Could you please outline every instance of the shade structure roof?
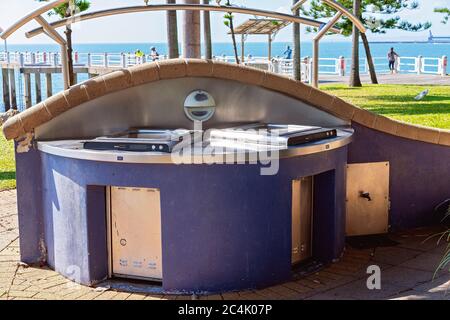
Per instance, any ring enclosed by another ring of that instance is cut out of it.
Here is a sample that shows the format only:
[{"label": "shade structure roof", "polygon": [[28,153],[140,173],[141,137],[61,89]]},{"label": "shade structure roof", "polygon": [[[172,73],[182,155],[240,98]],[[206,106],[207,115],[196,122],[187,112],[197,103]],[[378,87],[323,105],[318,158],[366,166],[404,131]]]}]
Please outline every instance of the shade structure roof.
[{"label": "shade structure roof", "polygon": [[274,19],[249,19],[240,25],[235,28],[235,34],[261,35],[270,35],[276,33],[290,24],[291,22]]}]

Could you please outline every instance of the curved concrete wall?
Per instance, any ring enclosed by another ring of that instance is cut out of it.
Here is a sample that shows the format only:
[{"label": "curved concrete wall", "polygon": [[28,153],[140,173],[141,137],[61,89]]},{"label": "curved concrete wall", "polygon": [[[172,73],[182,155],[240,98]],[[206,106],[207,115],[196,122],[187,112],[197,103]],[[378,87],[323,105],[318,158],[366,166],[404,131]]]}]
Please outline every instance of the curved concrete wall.
[{"label": "curved concrete wall", "polygon": [[390,161],[390,198],[391,202],[390,215],[390,224],[393,230],[410,228],[439,223],[441,218],[434,215],[434,207],[446,199],[450,199],[450,147],[408,139],[385,133],[354,123],[353,127],[355,131],[353,143],[349,145],[349,163],[359,163],[385,161]]}]

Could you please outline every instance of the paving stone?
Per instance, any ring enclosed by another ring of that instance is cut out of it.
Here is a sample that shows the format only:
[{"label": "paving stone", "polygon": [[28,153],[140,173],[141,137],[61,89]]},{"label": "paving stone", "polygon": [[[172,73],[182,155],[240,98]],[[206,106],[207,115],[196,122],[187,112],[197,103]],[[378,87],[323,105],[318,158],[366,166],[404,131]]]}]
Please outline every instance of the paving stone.
[{"label": "paving stone", "polygon": [[133,293],[123,292],[118,292],[118,294],[111,299],[114,300],[127,300],[132,294]]},{"label": "paving stone", "polygon": [[375,252],[374,256],[371,261],[376,262],[387,263],[393,265],[397,265],[412,259],[416,257],[422,253],[422,251],[415,250],[402,247],[395,246],[389,247],[377,248]]},{"label": "paving stone", "polygon": [[88,292],[82,295],[78,298],[76,299],[79,300],[93,300],[98,296],[101,294],[101,293],[93,291],[89,291],[91,292]]},{"label": "paving stone", "polygon": [[293,291],[293,294],[285,295],[286,294],[281,294],[270,289],[271,288],[265,288],[267,289],[257,290],[254,292],[266,300],[280,300],[287,299],[295,295],[295,291]]},{"label": "paving stone", "polygon": [[313,276],[311,276],[304,279],[301,279],[297,281],[296,282],[306,287],[308,287],[312,289],[315,289],[320,288],[325,286],[325,283],[319,279],[320,278]]},{"label": "paving stone", "polygon": [[[244,294],[239,294],[239,298],[238,296],[237,300],[263,300],[267,299],[266,296],[264,296],[258,293],[258,291],[253,291],[255,292],[248,292]],[[224,298],[223,298],[223,300],[228,300]]]},{"label": "paving stone", "polygon": [[441,293],[443,292],[435,293],[419,292],[415,290],[409,290],[407,291],[399,294],[389,299],[394,300],[450,300],[450,293]]},{"label": "paving stone", "polygon": [[310,300],[373,300],[386,299],[399,293],[406,289],[404,287],[392,284],[388,284],[382,285],[381,290],[368,290],[366,283],[366,279],[359,279],[343,286],[338,287],[312,296],[307,299]]},{"label": "paving stone", "polygon": [[38,299],[51,300],[61,300],[62,298],[61,296],[54,294],[46,292],[39,292],[38,294],[33,297],[34,298]]},{"label": "paving stone", "polygon": [[[163,296],[159,295],[147,295],[144,300],[161,300]],[[127,299],[125,298],[127,297],[131,294],[129,294],[123,299]],[[122,294],[124,293],[119,293]]]},{"label": "paving stone", "polygon": [[436,241],[433,239],[426,240],[434,233],[428,232],[420,235],[408,235],[403,237],[402,241],[399,245],[399,247],[407,248],[420,251],[425,252],[435,249],[437,246]]},{"label": "paving stone", "polygon": [[422,284],[431,281],[433,277],[433,273],[431,272],[414,269],[407,268],[399,266],[396,266],[381,272],[381,281],[382,285],[385,283],[399,284],[400,285],[411,288]]},{"label": "paving stone", "polygon": [[82,288],[84,289],[73,291],[73,292],[63,296],[63,300],[76,300],[80,298],[86,294],[91,293],[93,290],[90,288]]},{"label": "paving stone", "polygon": [[30,285],[25,283],[26,284],[16,285],[12,285],[10,288],[11,291],[22,291],[27,289],[30,288]]},{"label": "paving stone", "polygon": [[283,284],[284,286],[301,294],[312,291],[312,288],[306,286],[301,284],[299,281],[295,281],[290,282]]},{"label": "paving stone", "polygon": [[208,295],[207,297],[208,299],[206,300],[213,300],[215,301],[222,300],[222,296],[220,295]]},{"label": "paving stone", "polygon": [[423,253],[415,258],[407,261],[401,264],[399,266],[417,269],[427,271],[433,272],[436,271],[438,265],[442,258],[442,255],[435,254]]},{"label": "paving stone", "polygon": [[8,293],[9,298],[10,297],[19,298],[30,298],[39,293],[38,291],[14,291],[10,290]]},{"label": "paving stone", "polygon": [[324,277],[328,278],[332,280],[337,280],[342,278],[345,277],[345,276],[328,271],[328,269],[324,269],[316,273],[316,274],[321,276]]},{"label": "paving stone", "polygon": [[94,300],[110,300],[115,297],[118,293],[114,291],[105,291],[95,298]]},{"label": "paving stone", "polygon": [[450,273],[447,272],[447,273],[430,281],[428,281],[420,285],[414,287],[414,290],[419,291],[421,291],[429,293],[446,293],[450,295]]},{"label": "paving stone", "polygon": [[228,293],[223,293],[222,296],[223,300],[238,300],[239,298],[239,294],[235,292],[232,292]]},{"label": "paving stone", "polygon": [[133,293],[125,300],[144,300],[146,296],[145,294],[141,294]]}]

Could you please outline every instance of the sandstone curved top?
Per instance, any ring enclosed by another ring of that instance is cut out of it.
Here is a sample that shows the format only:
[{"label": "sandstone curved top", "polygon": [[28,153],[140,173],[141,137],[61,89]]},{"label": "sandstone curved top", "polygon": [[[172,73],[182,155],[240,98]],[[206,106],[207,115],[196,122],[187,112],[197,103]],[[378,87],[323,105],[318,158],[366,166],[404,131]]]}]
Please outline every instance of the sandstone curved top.
[{"label": "sandstone curved top", "polygon": [[207,77],[238,81],[246,84],[255,85],[287,95],[307,103],[343,119],[352,121],[367,127],[396,136],[429,143],[450,146],[450,131],[408,124],[390,119],[381,115],[377,115],[348,103],[337,97],[328,94],[303,83],[289,78],[261,70],[239,65],[199,59],[174,59],[140,65],[126,69],[122,69],[91,79],[55,95],[40,103],[9,119],[3,126],[4,135],[8,139],[17,139],[32,131],[36,128],[61,114],[90,100],[121,90],[160,80],[188,77]]}]

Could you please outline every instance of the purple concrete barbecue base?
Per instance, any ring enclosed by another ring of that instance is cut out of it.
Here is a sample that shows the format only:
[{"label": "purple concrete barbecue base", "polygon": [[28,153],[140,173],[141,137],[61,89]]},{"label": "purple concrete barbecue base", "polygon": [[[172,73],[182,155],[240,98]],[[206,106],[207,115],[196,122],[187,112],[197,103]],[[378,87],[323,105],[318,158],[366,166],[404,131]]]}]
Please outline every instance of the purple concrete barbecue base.
[{"label": "purple concrete barbecue base", "polygon": [[[280,174],[273,176],[260,176],[260,165],[158,165],[109,163],[70,159],[31,151],[25,154],[18,154],[18,195],[33,198],[41,207],[25,208],[19,206],[19,220],[21,224],[21,248],[22,260],[29,263],[46,261],[55,270],[84,284],[92,284],[108,278],[107,260],[105,190],[108,185],[159,188],[161,193],[163,260],[163,290],[182,292],[221,292],[231,290],[262,287],[288,280],[291,276],[291,180],[315,174],[314,233],[313,250],[315,259],[325,263],[341,256],[344,247],[345,211],[345,168],[347,160],[347,147],[336,150],[307,156],[280,160]],[[30,184],[30,177],[40,183]],[[42,189],[35,187],[42,183]]]},{"label": "purple concrete barbecue base", "polygon": [[353,142],[349,147],[348,163],[360,163],[384,161],[390,161],[390,197],[391,203],[390,214],[390,225],[392,230],[403,230],[416,227],[433,225],[440,222],[440,218],[433,215],[434,207],[446,199],[450,198],[450,147],[402,138],[378,131],[353,123],[352,126],[355,130]]}]

